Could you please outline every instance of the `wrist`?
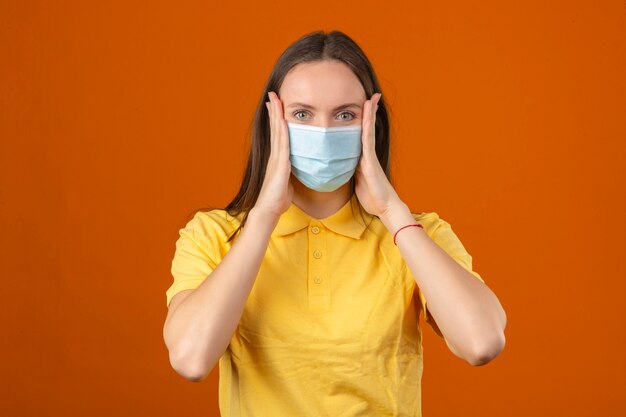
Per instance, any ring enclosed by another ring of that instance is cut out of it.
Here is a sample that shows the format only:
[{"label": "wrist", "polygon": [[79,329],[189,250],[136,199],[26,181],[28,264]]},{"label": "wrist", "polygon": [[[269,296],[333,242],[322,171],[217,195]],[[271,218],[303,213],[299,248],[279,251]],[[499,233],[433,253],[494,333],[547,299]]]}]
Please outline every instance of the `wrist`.
[{"label": "wrist", "polygon": [[391,234],[395,233],[399,228],[408,224],[416,223],[416,222],[407,205],[401,201],[398,202],[390,206],[380,217],[381,222],[382,222]]},{"label": "wrist", "polygon": [[274,226],[277,224],[280,218],[280,215],[278,215],[274,212],[260,208],[255,206],[256,207],[251,208],[249,213],[247,222],[253,221],[254,223],[267,224]]}]

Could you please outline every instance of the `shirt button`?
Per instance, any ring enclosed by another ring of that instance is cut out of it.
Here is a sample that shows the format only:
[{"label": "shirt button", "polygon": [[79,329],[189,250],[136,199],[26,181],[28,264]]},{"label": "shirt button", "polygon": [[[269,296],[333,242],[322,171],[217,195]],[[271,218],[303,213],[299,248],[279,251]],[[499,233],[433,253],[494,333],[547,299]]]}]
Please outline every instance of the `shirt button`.
[{"label": "shirt button", "polygon": [[312,233],[317,234],[318,234],[320,230],[319,227],[315,226],[314,225],[311,229]]},{"label": "shirt button", "polygon": [[323,281],[322,280],[319,276],[316,276],[314,282],[315,280],[315,283],[319,284]]},{"label": "shirt button", "polygon": [[317,250],[315,250],[313,254],[314,257],[318,259],[322,256],[321,252]]}]

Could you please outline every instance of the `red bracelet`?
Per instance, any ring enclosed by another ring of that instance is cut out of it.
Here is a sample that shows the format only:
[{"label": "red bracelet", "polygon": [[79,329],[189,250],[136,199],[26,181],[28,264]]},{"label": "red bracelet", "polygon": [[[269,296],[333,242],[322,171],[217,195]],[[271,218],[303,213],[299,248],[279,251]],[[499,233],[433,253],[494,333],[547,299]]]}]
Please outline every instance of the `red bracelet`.
[{"label": "red bracelet", "polygon": [[398,233],[400,231],[405,228],[414,226],[419,227],[423,229],[424,229],[422,225],[420,224],[411,224],[404,226],[399,229],[395,232],[393,240],[395,245],[397,246],[396,241],[396,236]]}]

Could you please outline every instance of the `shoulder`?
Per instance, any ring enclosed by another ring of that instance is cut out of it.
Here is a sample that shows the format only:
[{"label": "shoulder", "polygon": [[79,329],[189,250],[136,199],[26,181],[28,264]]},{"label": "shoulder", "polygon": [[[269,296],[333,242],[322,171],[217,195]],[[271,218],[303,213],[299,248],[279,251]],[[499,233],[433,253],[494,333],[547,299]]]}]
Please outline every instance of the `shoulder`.
[{"label": "shoulder", "polygon": [[420,223],[424,228],[427,234],[431,235],[435,232],[441,227],[450,224],[440,217],[440,215],[436,212],[421,212],[417,213],[411,212],[412,215],[416,222]]},{"label": "shoulder", "polygon": [[196,212],[183,228],[180,229],[180,234],[187,234],[201,242],[215,241],[224,242],[235,232],[240,225],[244,215],[244,213],[234,216],[230,215],[225,209],[211,209],[209,210],[200,210]]},{"label": "shoulder", "polygon": [[414,219],[423,226],[428,236],[440,245],[449,248],[455,248],[462,245],[451,224],[440,216],[437,212],[430,212],[414,213],[412,212]]},{"label": "shoulder", "polygon": [[[432,236],[435,231],[443,225],[448,223],[441,218],[437,212],[418,212],[418,213],[411,211],[411,214],[417,223],[421,224],[428,235]],[[368,226],[368,230],[378,239],[384,244],[387,243],[393,247],[393,240],[391,236],[393,231],[388,230],[383,223],[378,217],[374,216]]]},{"label": "shoulder", "polygon": [[478,275],[472,269],[472,257],[450,223],[443,219],[435,212],[427,213],[412,213],[416,221],[422,224],[430,238],[434,241],[452,257],[463,266],[475,275]]}]

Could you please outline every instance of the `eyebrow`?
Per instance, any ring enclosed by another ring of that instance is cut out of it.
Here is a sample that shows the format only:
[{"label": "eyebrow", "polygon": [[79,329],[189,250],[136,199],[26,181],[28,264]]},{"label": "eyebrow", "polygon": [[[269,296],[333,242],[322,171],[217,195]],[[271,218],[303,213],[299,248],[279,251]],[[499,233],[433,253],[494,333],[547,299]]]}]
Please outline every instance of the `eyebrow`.
[{"label": "eyebrow", "polygon": [[[306,108],[312,110],[317,110],[316,108],[310,105],[304,103],[296,102],[287,106],[287,108],[298,107]],[[353,107],[360,108],[360,105],[359,105],[355,103],[350,103],[339,106],[332,110],[333,112],[336,111],[343,109],[351,108]]]}]

